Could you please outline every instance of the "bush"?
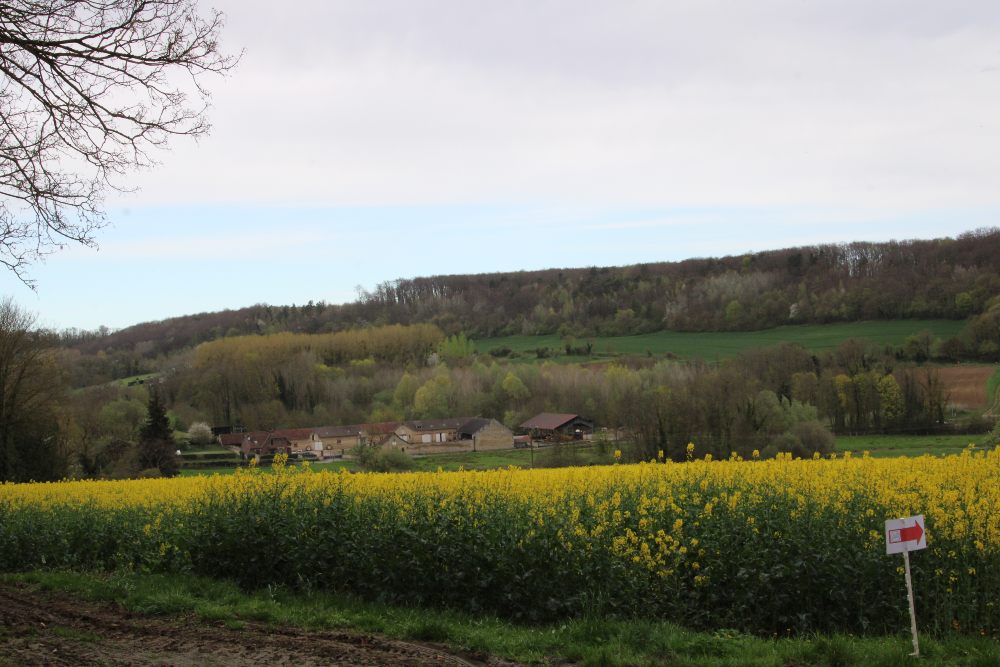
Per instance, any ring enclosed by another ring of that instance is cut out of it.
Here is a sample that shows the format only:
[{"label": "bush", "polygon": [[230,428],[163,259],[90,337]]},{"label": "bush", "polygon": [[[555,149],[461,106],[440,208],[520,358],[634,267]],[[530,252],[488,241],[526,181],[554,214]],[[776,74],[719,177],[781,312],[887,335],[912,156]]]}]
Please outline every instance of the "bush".
[{"label": "bush", "polygon": [[191,424],[188,430],[189,439],[191,444],[197,446],[205,446],[211,444],[214,440],[211,428],[206,422],[196,422]]},{"label": "bush", "polygon": [[787,431],[777,436],[763,452],[764,458],[771,458],[779,452],[787,452],[798,458],[812,458],[817,451],[821,456],[828,456],[834,449],[834,437],[827,428],[817,421],[811,420],[796,423]]},{"label": "bush", "polygon": [[401,450],[390,448],[385,449],[367,445],[358,445],[351,450],[351,454],[363,470],[371,472],[392,472],[409,470],[413,468],[414,464],[411,457]]}]

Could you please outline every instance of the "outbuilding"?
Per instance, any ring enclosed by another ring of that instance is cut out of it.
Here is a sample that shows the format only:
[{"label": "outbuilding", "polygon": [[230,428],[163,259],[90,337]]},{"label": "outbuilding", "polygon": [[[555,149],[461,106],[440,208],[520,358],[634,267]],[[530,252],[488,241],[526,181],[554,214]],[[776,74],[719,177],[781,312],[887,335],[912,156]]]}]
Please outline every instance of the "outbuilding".
[{"label": "outbuilding", "polygon": [[521,429],[527,431],[533,439],[542,440],[581,440],[590,437],[593,433],[594,425],[593,421],[575,414],[561,413],[541,413],[519,425]]}]

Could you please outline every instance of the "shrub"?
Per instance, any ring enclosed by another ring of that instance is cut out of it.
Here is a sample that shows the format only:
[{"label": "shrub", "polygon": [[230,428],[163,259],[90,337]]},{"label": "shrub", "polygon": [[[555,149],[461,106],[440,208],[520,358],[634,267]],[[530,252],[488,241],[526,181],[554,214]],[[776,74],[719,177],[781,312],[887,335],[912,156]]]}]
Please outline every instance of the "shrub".
[{"label": "shrub", "polygon": [[191,424],[188,430],[189,439],[191,444],[197,446],[205,446],[211,444],[214,440],[211,428],[206,422],[196,422]]}]

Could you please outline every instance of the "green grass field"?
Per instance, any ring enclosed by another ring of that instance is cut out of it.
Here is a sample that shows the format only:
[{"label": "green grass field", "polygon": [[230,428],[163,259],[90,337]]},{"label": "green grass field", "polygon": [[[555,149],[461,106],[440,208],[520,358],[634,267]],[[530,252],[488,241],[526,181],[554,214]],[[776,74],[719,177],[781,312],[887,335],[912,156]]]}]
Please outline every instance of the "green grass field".
[{"label": "green grass field", "polygon": [[850,451],[854,453],[869,451],[872,457],[920,456],[926,454],[938,455],[959,453],[972,442],[982,448],[986,435],[866,435],[864,436],[837,436],[836,441],[836,451],[841,452]]},{"label": "green grass field", "polygon": [[582,618],[549,625],[517,624],[486,616],[480,617],[454,612],[365,602],[352,597],[322,592],[294,593],[279,587],[246,593],[233,583],[187,575],[166,576],[135,573],[32,572],[20,574],[0,574],[0,583],[27,586],[87,600],[114,603],[134,614],[190,618],[240,631],[253,621],[277,627],[297,627],[309,630],[350,630],[415,641],[428,641],[482,656],[491,655],[527,665],[573,664],[598,667],[672,665],[682,667],[903,667],[917,663],[931,667],[983,667],[1000,664],[1000,644],[987,638],[951,637],[942,640],[921,636],[921,659],[909,657],[911,646],[906,627],[893,637],[864,637],[825,635],[796,638],[760,638],[733,631],[695,632],[664,622],[625,618]]},{"label": "green grass field", "polygon": [[991,405],[993,410],[1000,410],[1000,367],[989,377],[987,384],[987,400],[989,405]]},{"label": "green grass field", "polygon": [[[515,466],[520,468],[601,465],[613,463],[613,452],[616,447],[612,442],[603,452],[595,444],[586,443],[561,448],[546,447],[533,450],[521,449],[429,455],[412,459],[414,471],[427,471],[487,470]],[[986,435],[867,435],[863,436],[837,436],[835,448],[840,453],[851,451],[855,456],[867,451],[874,457],[889,457],[958,454],[971,443],[983,448]],[[219,466],[210,468],[181,469],[180,476],[231,474],[236,466]],[[336,460],[313,464],[314,469],[336,471],[343,468],[352,471],[359,469],[354,460]]]},{"label": "green grass field", "polygon": [[[696,333],[667,331],[633,336],[580,338],[582,342],[592,341],[595,355],[664,355],[669,353],[686,358],[700,358],[709,360],[730,358],[747,349],[770,346],[785,342],[798,343],[813,351],[832,349],[848,338],[864,338],[881,345],[900,346],[907,337],[924,330],[930,330],[936,337],[946,338],[956,335],[964,326],[965,322],[949,320],[889,320],[864,322],[815,325],[785,326],[766,330],[742,332],[714,332]],[[534,350],[541,347],[553,348],[561,355],[564,350],[564,340],[558,335],[539,336],[513,336],[475,340],[477,352],[486,353],[494,349],[505,347],[534,359]],[[586,357],[570,357],[571,360],[582,360]]]},{"label": "green grass field", "polygon": [[[424,472],[470,470],[488,470],[515,466],[520,468],[565,466],[570,465],[595,465],[612,463],[610,449],[602,454],[596,446],[589,444],[580,444],[560,450],[550,447],[541,447],[534,450],[523,449],[500,450],[481,452],[469,452],[449,454],[436,454],[412,458],[413,471]],[[360,469],[353,459],[312,463],[314,469],[337,471],[341,469],[356,471]],[[189,469],[181,468],[180,476],[232,474],[236,466],[218,466],[210,468]],[[271,471],[267,466],[264,471]]]}]

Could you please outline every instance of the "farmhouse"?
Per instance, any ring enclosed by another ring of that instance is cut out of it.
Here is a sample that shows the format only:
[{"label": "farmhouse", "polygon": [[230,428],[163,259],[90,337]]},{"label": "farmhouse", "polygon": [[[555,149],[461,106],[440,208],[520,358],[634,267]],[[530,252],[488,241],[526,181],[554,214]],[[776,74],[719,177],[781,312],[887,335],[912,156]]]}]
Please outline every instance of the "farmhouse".
[{"label": "farmhouse", "polygon": [[248,434],[246,433],[226,433],[218,436],[218,441],[221,446],[232,448],[240,448],[242,445]]},{"label": "farmhouse", "polygon": [[496,419],[474,418],[465,417],[430,420],[412,420],[401,423],[386,444],[403,449],[427,453],[434,452],[513,448],[513,433]]},{"label": "farmhouse", "polygon": [[382,446],[423,453],[454,451],[504,449],[513,447],[514,441],[512,431],[495,419],[475,418],[449,418],[433,420],[414,420],[401,423],[389,422],[268,431],[220,435],[218,439],[223,446],[238,448],[245,459],[279,453],[296,454],[309,453],[319,459],[345,456],[357,445]]},{"label": "farmhouse", "polygon": [[272,432],[262,432],[247,433],[241,445],[241,454],[244,460],[264,456],[272,456],[278,454],[291,454],[291,442],[287,437],[279,436]]},{"label": "farmhouse", "polygon": [[411,444],[422,444],[443,443],[458,440],[458,429],[472,419],[465,416],[465,418],[453,418],[430,420],[414,420],[403,422],[394,432],[402,440]]},{"label": "farmhouse", "polygon": [[562,440],[573,439],[578,440],[586,438],[593,434],[594,425],[592,421],[575,414],[553,413],[541,413],[521,424],[520,428],[529,432],[533,439],[546,440]]},{"label": "farmhouse", "polygon": [[346,426],[327,426],[314,429],[315,439],[319,446],[318,451],[322,457],[342,455],[359,444],[363,444],[365,440],[364,430],[358,425],[348,425]]}]

